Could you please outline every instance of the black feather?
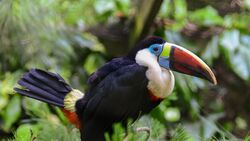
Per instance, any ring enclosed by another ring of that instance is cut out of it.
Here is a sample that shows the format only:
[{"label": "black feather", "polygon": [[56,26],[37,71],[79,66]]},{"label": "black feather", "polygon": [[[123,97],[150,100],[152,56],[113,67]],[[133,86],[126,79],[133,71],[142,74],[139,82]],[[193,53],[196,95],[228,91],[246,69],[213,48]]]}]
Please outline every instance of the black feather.
[{"label": "black feather", "polygon": [[25,80],[31,84],[32,84],[40,88],[49,93],[58,97],[62,99],[63,97],[64,99],[64,96],[60,94],[58,96],[58,92],[52,88],[47,84],[41,81],[33,76],[29,73],[27,73],[23,76],[23,80]]},{"label": "black feather", "polygon": [[69,93],[72,89],[65,81],[60,75],[54,73],[48,72],[38,69],[30,69],[30,71],[24,74],[24,76],[17,83],[23,87],[23,89],[18,88],[14,88],[15,91],[20,94],[26,96],[51,104],[61,107],[63,107],[64,99],[65,95]]},{"label": "black feather", "polygon": [[80,99],[76,104],[77,113],[79,117],[83,120],[83,128],[81,131],[81,138],[83,141],[96,140],[104,140],[104,136],[103,136],[105,132],[112,132],[112,124],[116,122],[121,122],[126,126],[127,119],[130,118],[135,120],[141,115],[147,113],[159,104],[159,100],[154,102],[150,99],[150,95],[147,88],[148,80],[146,76],[146,72],[147,68],[139,65],[135,63],[134,64],[122,66],[114,71],[106,75],[96,86],[91,89],[85,94],[84,98]]},{"label": "black feather", "polygon": [[120,68],[134,63],[134,61],[128,59],[122,58],[115,58],[113,59],[109,62],[104,65],[95,72],[92,74],[91,75],[88,80],[88,84],[92,87],[96,86],[96,85],[108,75],[113,72]]},{"label": "black feather", "polygon": [[64,82],[66,81],[59,79],[59,77],[54,77],[56,76],[52,75],[49,73],[42,70],[36,69],[31,69],[30,71],[31,75],[43,82],[51,86],[51,88],[55,89],[56,91],[64,93],[67,93],[72,90],[70,89],[67,88],[69,87],[66,87]]},{"label": "black feather", "polygon": [[161,44],[165,43],[165,40],[159,37],[155,36],[150,36],[145,39],[136,44],[134,48],[130,51],[126,57],[127,58],[133,60],[135,60],[135,57],[138,51],[144,49],[144,48],[148,48],[150,45],[157,44]]},{"label": "black feather", "polygon": [[40,95],[42,97],[46,97],[46,98],[51,100],[56,99],[58,99],[58,97],[54,96],[54,95],[47,92],[34,85],[27,82],[23,79],[22,79],[18,81],[18,84],[25,87],[26,89],[37,94],[38,95]]},{"label": "black feather", "polygon": [[42,97],[39,97],[38,95],[31,92],[27,90],[23,90],[18,88],[14,88],[15,91],[20,94],[24,96],[25,96],[36,99],[40,101],[46,102],[47,103],[52,104],[56,106],[63,107],[63,104],[60,104],[63,102],[55,100],[52,101]]}]

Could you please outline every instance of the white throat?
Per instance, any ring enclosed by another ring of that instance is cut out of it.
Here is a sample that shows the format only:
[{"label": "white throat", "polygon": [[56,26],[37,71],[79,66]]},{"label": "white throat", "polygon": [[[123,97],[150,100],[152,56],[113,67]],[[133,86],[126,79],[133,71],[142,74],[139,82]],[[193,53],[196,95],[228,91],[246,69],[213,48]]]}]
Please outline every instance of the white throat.
[{"label": "white throat", "polygon": [[157,57],[150,53],[148,49],[144,49],[140,51],[138,51],[138,52],[135,59],[137,64],[147,67],[148,69],[146,72],[146,77],[147,77],[149,81],[147,86],[150,91],[157,97],[160,98],[164,98],[171,94],[173,90],[174,86],[174,76],[172,72],[171,71],[160,67],[159,63],[157,61]]}]

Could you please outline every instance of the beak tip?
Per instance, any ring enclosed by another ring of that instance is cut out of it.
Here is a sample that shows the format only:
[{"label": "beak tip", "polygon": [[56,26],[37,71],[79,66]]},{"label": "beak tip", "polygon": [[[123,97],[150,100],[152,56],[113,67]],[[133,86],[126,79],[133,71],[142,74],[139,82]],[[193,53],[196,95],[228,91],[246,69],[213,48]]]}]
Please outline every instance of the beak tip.
[{"label": "beak tip", "polygon": [[218,84],[216,78],[214,78],[212,82],[215,86],[216,85]]},{"label": "beak tip", "polygon": [[203,79],[204,77],[206,79],[214,85],[217,85],[217,80],[213,71],[205,64],[204,65],[203,70],[205,70],[205,73],[203,73],[204,75]]},{"label": "beak tip", "polygon": [[209,71],[210,73],[209,72],[210,76],[209,80],[213,85],[217,85],[217,83],[218,85],[217,80],[213,72],[211,70]]}]

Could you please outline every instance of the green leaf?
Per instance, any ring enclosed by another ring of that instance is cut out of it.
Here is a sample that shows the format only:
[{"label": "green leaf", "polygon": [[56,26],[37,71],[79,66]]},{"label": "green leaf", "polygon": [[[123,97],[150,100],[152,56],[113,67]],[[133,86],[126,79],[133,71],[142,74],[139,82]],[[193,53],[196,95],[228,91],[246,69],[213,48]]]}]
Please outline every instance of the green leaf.
[{"label": "green leaf", "polygon": [[96,1],[95,8],[96,12],[99,14],[104,13],[108,11],[112,11],[115,7],[115,3],[110,2],[106,2],[111,0],[104,0],[102,1]]},{"label": "green leaf", "polygon": [[250,135],[247,135],[244,139],[244,141],[250,141]]},{"label": "green leaf", "polygon": [[248,126],[246,121],[247,120],[241,117],[238,117],[235,119],[236,125],[237,128],[242,130],[247,129],[247,125]]},{"label": "green leaf", "polygon": [[218,46],[219,42],[219,37],[217,36],[213,36],[211,41],[207,44],[206,50],[202,53],[202,56],[201,56],[204,61],[210,65],[212,65],[213,61],[213,59],[218,58],[219,56],[219,50]]},{"label": "green leaf", "polygon": [[220,44],[223,47],[222,52],[225,57],[225,58],[229,65],[235,73],[243,79],[245,80],[249,80],[250,78],[250,58],[249,53],[250,55],[249,41],[250,37],[246,35],[240,35],[240,32],[237,30],[226,30],[222,35]]},{"label": "green leaf", "polygon": [[94,72],[98,68],[105,63],[104,60],[100,55],[96,54],[92,54],[88,56],[84,65],[84,67],[86,70],[88,74],[90,74]]},{"label": "green leaf", "polygon": [[195,10],[197,11],[191,12],[189,14],[189,19],[193,22],[199,25],[207,26],[216,25],[223,25],[223,18],[222,18],[219,16],[217,11],[213,7],[209,6],[206,7],[201,9]]},{"label": "green leaf", "polygon": [[18,141],[33,141],[38,131],[35,127],[36,126],[33,126],[29,124],[24,124],[18,127],[16,132],[15,135],[15,140]]},{"label": "green leaf", "polygon": [[130,0],[115,0],[114,2],[117,10],[123,13],[123,14],[128,15],[129,14],[130,6]]},{"label": "green leaf", "polygon": [[211,114],[208,116],[207,117],[199,116],[199,121],[197,121],[193,123],[185,123],[184,126],[185,131],[191,135],[193,139],[198,140],[208,140],[212,138],[217,131],[220,135],[224,135],[224,133],[226,137],[230,137],[229,138],[234,140],[235,138],[233,135],[229,134],[228,134],[219,128],[216,124],[216,123],[218,120],[219,119],[225,115],[222,113],[217,113],[215,114]]},{"label": "green leaf", "polygon": [[166,109],[164,116],[165,115],[166,120],[170,122],[175,122],[179,121],[181,116],[180,117],[180,112],[178,108],[170,107],[168,109],[167,107],[167,111]]},{"label": "green leaf", "polygon": [[33,99],[26,97],[22,100],[24,101],[23,104],[25,110],[27,115],[38,117],[44,118],[49,117],[47,116],[51,114],[51,113],[49,108],[47,104],[43,102]]},{"label": "green leaf", "polygon": [[173,8],[171,4],[171,0],[164,0],[160,10],[159,13],[160,16],[163,17],[168,17],[171,13]]},{"label": "green leaf", "polygon": [[194,140],[184,128],[180,126],[176,127],[176,129],[174,130],[174,134],[172,136],[170,141],[194,141]]},{"label": "green leaf", "polygon": [[220,42],[221,46],[230,50],[230,51],[234,51],[239,45],[240,43],[240,32],[237,30],[228,30],[224,32],[223,32]]},{"label": "green leaf", "polygon": [[244,5],[243,3],[242,6],[246,7],[249,11],[250,9],[250,0],[243,0]]},{"label": "green leaf", "polygon": [[1,90],[0,88],[0,94],[4,95],[13,94],[13,88],[17,80],[20,75],[20,71],[15,71],[17,72],[13,73],[6,72],[4,76],[4,79],[0,81]]},{"label": "green leaf", "polygon": [[241,29],[243,32],[248,31],[249,31],[249,29],[250,23],[245,19],[250,19],[250,14],[246,13],[242,13],[238,14],[239,13],[232,13],[234,14],[229,14],[224,17],[224,26],[228,28]]},{"label": "green leaf", "polygon": [[250,59],[250,55],[249,57],[250,50],[247,48],[243,46],[240,46],[237,53],[231,55],[230,60],[232,64],[232,68],[242,79],[247,80],[249,79],[250,75],[250,65],[249,63]]},{"label": "green leaf", "polygon": [[38,122],[38,125],[37,125],[39,128],[40,129],[37,135],[37,140],[40,141],[75,141],[80,141],[80,134],[78,129],[72,126],[66,126],[60,123],[54,123],[56,122],[49,120],[51,119],[44,120],[40,119]]},{"label": "green leaf", "polygon": [[174,3],[174,9],[175,7],[174,11],[175,9],[174,14],[174,16],[176,20],[181,20],[185,18],[186,18],[187,14],[187,5],[185,0],[175,0],[173,1]]},{"label": "green leaf", "polygon": [[[117,123],[113,125],[113,134],[111,134],[105,133],[105,137],[106,141],[122,141],[126,140],[131,141],[145,141],[146,139],[154,141],[161,141],[165,140],[166,133],[165,130],[164,125],[157,120],[149,116],[142,116],[141,118],[132,123],[129,121],[128,120],[127,130],[120,124],[122,123]],[[144,129],[151,131],[149,135],[147,131],[146,131]]]},{"label": "green leaf", "polygon": [[185,101],[190,101],[192,92],[188,85],[188,82],[186,80],[188,79],[184,78],[188,76],[181,76],[181,74],[174,73],[175,75],[174,74],[176,81],[176,87],[181,93],[182,94]]},{"label": "green leaf", "polygon": [[9,131],[12,125],[13,124],[17,121],[21,114],[21,100],[19,96],[14,96],[9,102],[9,103],[6,108],[4,113],[3,114],[3,118],[4,122],[3,126],[4,130],[8,131],[8,129]]},{"label": "green leaf", "polygon": [[119,123],[117,123],[113,125],[113,129],[114,131],[112,135],[110,135],[107,133],[105,133],[105,137],[107,141],[122,141],[125,137],[125,130],[123,126]]},{"label": "green leaf", "polygon": [[[144,116],[143,116],[138,120],[134,123],[132,125],[134,130],[140,128],[145,127],[149,129],[150,129],[150,135],[148,140],[151,141],[161,141],[165,140],[166,133],[164,123],[162,123],[156,119],[146,115]],[[145,141],[147,136],[147,133],[145,132],[135,132],[136,135],[134,141]]]}]

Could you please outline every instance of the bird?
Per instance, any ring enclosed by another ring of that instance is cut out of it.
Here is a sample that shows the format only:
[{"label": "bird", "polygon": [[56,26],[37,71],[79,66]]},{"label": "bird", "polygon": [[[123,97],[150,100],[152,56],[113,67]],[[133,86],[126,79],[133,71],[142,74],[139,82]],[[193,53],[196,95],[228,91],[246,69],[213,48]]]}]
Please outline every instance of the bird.
[{"label": "bird", "polygon": [[21,77],[17,83],[21,86],[14,89],[16,93],[60,107],[70,122],[80,129],[81,141],[101,141],[105,140],[104,133],[112,133],[112,125],[118,122],[125,126],[128,119],[136,120],[141,116],[148,113],[158,105],[171,94],[174,88],[175,80],[173,71],[201,78],[206,80],[214,84],[218,84],[216,78],[212,70],[197,56],[183,47],[172,43],[166,42],[163,38],[155,36],[149,36],[135,45],[128,54],[122,57],[114,58],[102,66],[90,75],[86,83],[89,86],[85,93],[71,87],[59,74],[50,72],[36,68],[32,68]]}]

